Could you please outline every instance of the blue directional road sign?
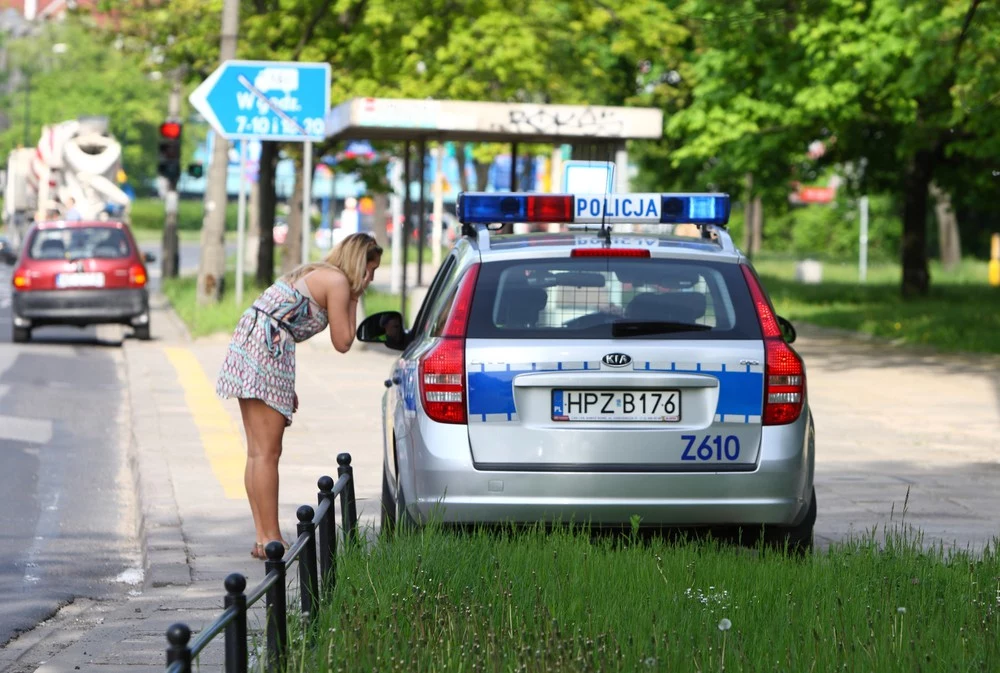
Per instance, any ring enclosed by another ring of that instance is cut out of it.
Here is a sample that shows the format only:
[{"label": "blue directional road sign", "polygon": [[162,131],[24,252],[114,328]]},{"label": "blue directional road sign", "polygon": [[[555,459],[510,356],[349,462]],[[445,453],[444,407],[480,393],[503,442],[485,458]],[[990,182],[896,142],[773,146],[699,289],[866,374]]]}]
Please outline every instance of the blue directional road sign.
[{"label": "blue directional road sign", "polygon": [[228,60],[221,65],[189,96],[189,101],[222,136],[230,140],[321,141],[325,136],[325,118],[330,106],[330,65],[322,63]]}]

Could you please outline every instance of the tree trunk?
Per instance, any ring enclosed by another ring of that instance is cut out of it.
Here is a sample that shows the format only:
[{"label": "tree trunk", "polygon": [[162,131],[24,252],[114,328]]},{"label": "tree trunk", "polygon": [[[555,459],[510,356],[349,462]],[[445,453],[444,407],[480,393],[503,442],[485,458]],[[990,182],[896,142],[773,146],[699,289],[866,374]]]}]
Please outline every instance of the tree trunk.
[{"label": "tree trunk", "polygon": [[288,224],[287,235],[283,247],[283,254],[282,273],[287,273],[301,264],[302,242],[302,208],[304,188],[303,181],[301,177],[302,157],[295,159],[295,173],[297,177],[289,204],[290,210],[288,218]]},{"label": "tree trunk", "polygon": [[269,141],[262,143],[258,175],[259,199],[258,205],[259,243],[257,254],[256,280],[259,286],[266,287],[274,281],[274,249],[273,232],[276,209],[275,175],[278,156],[278,143]]},{"label": "tree trunk", "polygon": [[[204,198],[205,210],[201,234],[201,251],[196,293],[197,304],[213,304],[219,302],[223,292],[226,255],[224,240],[228,197],[227,184],[229,157],[229,141],[216,134],[208,175],[208,183]],[[219,61],[224,62],[236,57],[239,22],[239,0],[223,0]]]},{"label": "tree trunk", "polygon": [[944,268],[948,270],[954,269],[961,262],[961,245],[957,217],[952,206],[951,195],[932,182],[930,186],[930,192],[935,201],[935,212],[938,225],[939,237],[939,249],[941,262]]},{"label": "tree trunk", "polygon": [[486,187],[488,179],[490,164],[474,160],[474,166],[477,180],[476,191],[486,191]]},{"label": "tree trunk", "polygon": [[754,212],[752,195],[753,183],[753,174],[748,172],[745,176],[745,181],[746,191],[743,210],[744,220],[743,245],[743,249],[746,255],[752,258],[753,227],[754,217]]},{"label": "tree trunk", "polygon": [[930,281],[927,250],[927,211],[929,187],[933,174],[934,155],[931,151],[923,150],[918,152],[907,169],[904,182],[903,232],[901,246],[902,278],[901,292],[904,298],[926,296],[929,291]]},{"label": "tree trunk", "polygon": [[389,210],[388,195],[375,193],[372,197],[374,204],[372,225],[371,230],[379,244],[383,249],[387,249],[390,244],[387,232],[386,221],[389,214]]},{"label": "tree trunk", "polygon": [[466,144],[461,142],[455,142],[455,156],[458,163],[459,171],[459,183],[461,192],[465,192],[469,191],[468,178],[466,171]]},{"label": "tree trunk", "polygon": [[227,191],[228,157],[229,141],[216,134],[209,170],[208,184],[204,197],[204,214],[200,242],[200,254],[196,296],[197,303],[201,305],[218,303],[223,292],[225,265],[226,261],[224,240],[228,195]]},{"label": "tree trunk", "polygon": [[752,211],[753,217],[753,230],[751,242],[752,255],[758,255],[762,248],[763,215],[762,198],[759,196],[755,196],[752,201],[753,205]]}]

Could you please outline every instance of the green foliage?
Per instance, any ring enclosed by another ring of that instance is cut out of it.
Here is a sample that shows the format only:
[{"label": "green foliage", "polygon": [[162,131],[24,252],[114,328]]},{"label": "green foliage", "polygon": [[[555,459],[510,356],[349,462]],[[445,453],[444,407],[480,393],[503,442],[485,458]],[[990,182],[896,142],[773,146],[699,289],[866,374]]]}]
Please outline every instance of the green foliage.
[{"label": "green foliage", "polygon": [[[29,138],[32,145],[38,142],[42,126],[84,116],[103,116],[109,119],[110,130],[123,145],[123,166],[133,185],[155,176],[157,132],[168,100],[165,81],[152,79],[143,72],[142,60],[138,55],[118,50],[94,39],[87,27],[78,20],[70,19],[61,24],[45,24],[40,35],[13,40],[8,44],[10,68],[30,74],[30,113]],[[11,126],[0,134],[0,154],[5,154],[23,143],[25,118],[24,88],[0,98],[0,106],[7,111]],[[65,44],[65,53],[53,53],[53,44]]]},{"label": "green foliage", "polygon": [[[984,226],[998,227],[1000,217],[987,215],[1000,173],[993,164],[1000,149],[1000,118],[997,114],[1000,69],[991,66],[1000,58],[1000,7],[980,0],[886,0],[789,3],[775,0],[687,0],[677,3],[677,12],[693,36],[680,63],[670,64],[680,75],[671,97],[656,95],[668,112],[664,142],[637,148],[648,177],[689,189],[718,188],[743,197],[745,173],[753,173],[755,192],[763,196],[770,229],[794,229],[801,249],[829,242],[822,232],[803,229],[834,225],[843,213],[805,211],[794,216],[795,227],[783,222],[792,180],[810,181],[809,174],[833,166],[849,181],[844,190],[850,199],[862,194],[887,194],[900,213],[905,200],[917,188],[909,188],[917,156],[929,157],[931,178],[949,192],[958,211],[975,215],[959,220],[963,230],[977,236]],[[816,160],[805,155],[813,140],[824,140],[827,154]],[[764,245],[781,247],[786,239],[768,239]],[[919,216],[910,226],[921,229]]]},{"label": "green foliage", "polygon": [[[206,336],[219,333],[231,333],[242,314],[265,288],[256,286],[252,278],[248,276],[245,280],[243,302],[238,305],[235,301],[235,295],[227,292],[226,296],[220,303],[209,305],[201,305],[197,303],[197,278],[192,276],[163,279],[162,290],[176,312],[186,325],[192,337]],[[225,278],[225,287],[230,288],[235,287],[235,273],[227,271]]]},{"label": "green foliage", "polygon": [[[162,199],[148,198],[138,198],[133,202],[131,210],[131,227],[137,231],[154,231],[158,233],[162,233],[165,220],[165,205]],[[178,230],[182,232],[200,232],[204,215],[204,205],[202,199],[181,199],[178,204]],[[226,203],[226,231],[235,232],[237,227],[238,205],[234,200]]]},{"label": "green foliage", "polygon": [[[813,204],[792,207],[788,211],[764,219],[764,237],[768,252],[789,253],[802,257],[831,260],[858,259],[860,245],[860,213],[857,201],[842,195],[831,204]],[[899,248],[902,226],[897,207],[889,196],[881,195],[869,198],[868,252],[870,261],[886,261],[896,258]]]}]

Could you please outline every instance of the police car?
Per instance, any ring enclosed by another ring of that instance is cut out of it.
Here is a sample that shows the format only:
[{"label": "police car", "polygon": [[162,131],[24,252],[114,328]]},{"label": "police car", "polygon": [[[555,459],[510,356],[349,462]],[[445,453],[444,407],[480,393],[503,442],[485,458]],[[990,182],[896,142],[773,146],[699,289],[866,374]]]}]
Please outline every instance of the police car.
[{"label": "police car", "polygon": [[[401,352],[392,369],[383,403],[384,455],[382,526],[390,529],[400,522],[423,524],[433,517],[447,524],[574,521],[602,527],[627,525],[638,515],[641,527],[739,527],[797,548],[810,548],[817,507],[814,486],[814,425],[808,403],[804,362],[791,346],[795,329],[776,313],[751,264],[734,245],[726,228],[731,204],[726,194],[586,194],[462,193],[456,207],[464,233],[440,267],[409,330],[397,311],[370,315],[358,328],[359,341],[382,343]],[[499,236],[498,229],[509,222],[542,225],[548,232]]]}]

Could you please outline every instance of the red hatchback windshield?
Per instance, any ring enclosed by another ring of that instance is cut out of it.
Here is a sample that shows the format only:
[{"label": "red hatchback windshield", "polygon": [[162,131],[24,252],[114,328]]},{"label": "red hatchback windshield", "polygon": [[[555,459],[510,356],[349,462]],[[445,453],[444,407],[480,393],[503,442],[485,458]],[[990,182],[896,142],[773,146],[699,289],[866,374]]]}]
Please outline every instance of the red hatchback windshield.
[{"label": "red hatchback windshield", "polygon": [[41,229],[36,232],[27,254],[30,259],[43,260],[66,259],[70,260],[85,259],[124,259],[132,256],[132,248],[127,236],[121,229],[104,226],[84,226],[55,229]]}]

